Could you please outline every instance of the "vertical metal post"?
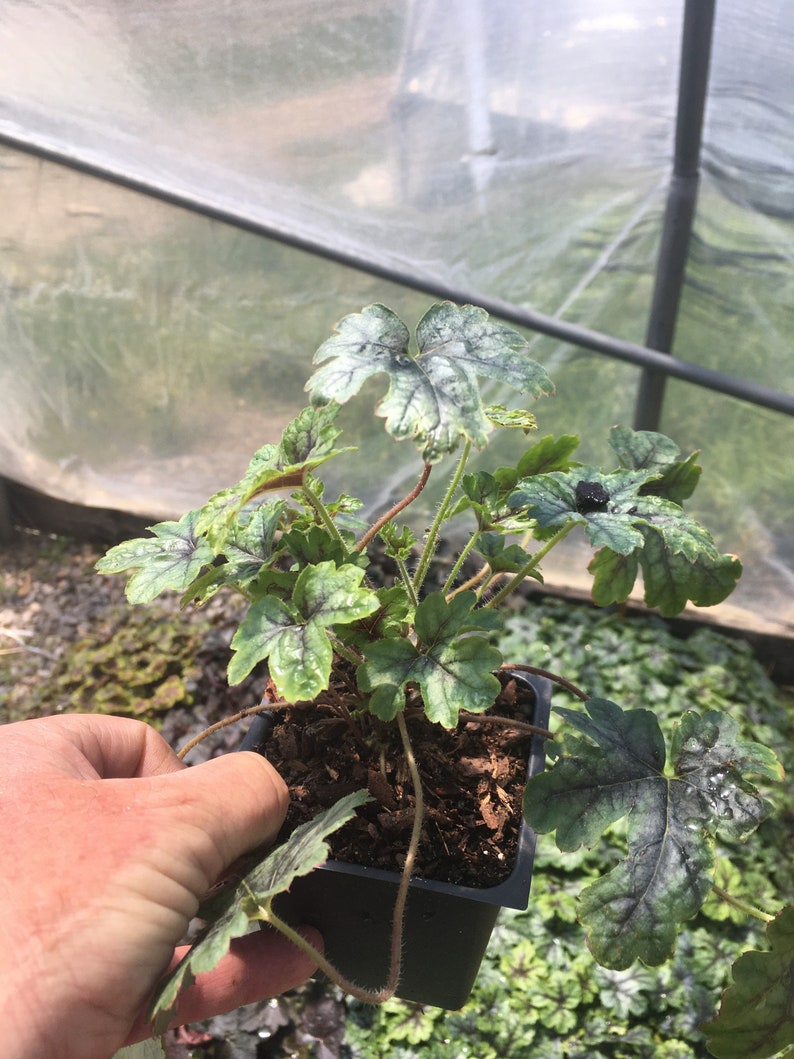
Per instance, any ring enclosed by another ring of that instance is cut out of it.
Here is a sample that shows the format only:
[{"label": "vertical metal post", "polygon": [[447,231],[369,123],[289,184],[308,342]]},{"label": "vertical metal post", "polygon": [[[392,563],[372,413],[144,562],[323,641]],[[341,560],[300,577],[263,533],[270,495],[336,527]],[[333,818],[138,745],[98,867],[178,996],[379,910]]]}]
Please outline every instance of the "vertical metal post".
[{"label": "vertical metal post", "polygon": [[487,188],[493,168],[496,149],[493,136],[490,107],[488,74],[485,44],[487,40],[487,21],[481,0],[465,0],[459,13],[461,30],[463,37],[462,46],[467,88],[466,103],[468,126],[469,167],[475,190],[478,195]]},{"label": "vertical metal post", "polygon": [[0,544],[10,542],[13,538],[14,534],[13,523],[11,517],[11,509],[6,484],[4,479],[0,476]]},{"label": "vertical metal post", "polygon": [[[668,192],[645,345],[669,354],[672,349],[697,198],[701,144],[707,91],[716,0],[686,0],[683,21],[673,172]],[[642,372],[635,409],[635,429],[656,430],[660,422],[666,379],[663,373],[646,369]]]}]

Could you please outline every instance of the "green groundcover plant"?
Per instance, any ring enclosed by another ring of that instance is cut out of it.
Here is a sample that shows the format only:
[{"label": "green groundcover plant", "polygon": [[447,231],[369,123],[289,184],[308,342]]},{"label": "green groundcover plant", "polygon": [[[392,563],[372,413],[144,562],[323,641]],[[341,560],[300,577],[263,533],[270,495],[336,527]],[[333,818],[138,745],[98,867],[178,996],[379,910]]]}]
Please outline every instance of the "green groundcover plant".
[{"label": "green groundcover plant", "polygon": [[[422,826],[422,796],[406,721],[406,709],[421,710],[432,723],[448,729],[489,709],[501,688],[495,673],[506,663],[494,640],[506,602],[530,578],[541,580],[541,561],[570,534],[581,530],[595,552],[589,564],[594,602],[604,605],[626,601],[641,573],[645,603],[666,615],[723,601],[741,574],[738,558],[720,553],[708,531],[683,510],[701,475],[696,452],[683,459],[674,441],[660,434],[614,427],[607,438],[616,465],[607,470],[575,461],[576,436],[527,440],[515,464],[469,471],[471,451],[485,447],[494,428],[529,436],[537,427],[532,412],[483,403],[479,378],[539,399],[555,390],[543,367],[530,358],[524,338],[473,306],[434,305],[418,323],[413,344],[407,326],[387,308],[377,304],[344,318],[315,355],[316,370],[307,383],[312,403],[288,425],[279,441],[257,451],[241,481],[177,521],[152,526],[152,535],[114,547],[97,565],[105,573],[131,571],[126,592],[131,603],[148,603],[164,590],[181,591],[185,604],[200,605],[223,589],[242,594],[249,606],[231,642],[230,682],[238,683],[264,662],[282,702],[324,702],[376,739],[383,726],[397,726],[414,788],[417,812],[394,920],[398,938],[406,889]],[[527,783],[523,814],[538,833],[555,832],[560,851],[594,846],[618,821],[625,821],[625,854],[609,871],[590,882],[578,897],[578,914],[591,953],[601,966],[619,974],[638,964],[655,966],[673,957],[678,933],[714,892],[716,838],[742,842],[772,811],[757,785],[778,783],[783,772],[771,749],[743,736],[732,716],[714,709],[683,709],[668,743],[653,708],[622,708],[604,696],[590,696],[554,674],[582,703],[581,708],[555,707],[564,729],[549,744],[550,768]],[[327,838],[368,798],[364,791],[346,796],[264,857],[200,911],[208,926],[158,990],[151,1013],[157,1027],[166,1024],[180,989],[224,955],[231,939],[260,919],[307,945],[274,911],[273,899],[328,856]],[[422,467],[415,488],[372,524],[360,519],[361,502],[349,496],[326,497],[320,468],[351,451],[339,444],[338,411],[373,376],[386,375],[389,389],[375,409],[393,439],[413,441]],[[769,927],[773,958],[763,964],[770,987],[764,994],[763,1031],[753,1023],[749,976],[737,963],[735,992],[710,1030],[713,1054],[728,1057],[737,1031],[725,1028],[737,1009],[746,1032],[744,1057],[794,1044],[781,974],[791,969],[787,909]],[[458,453],[434,518],[420,540],[402,520],[439,462]],[[426,589],[434,553],[465,519],[471,530],[440,590]],[[317,961],[343,988],[366,1002],[383,1002],[393,995],[400,977],[399,943],[383,990],[367,991],[341,979],[319,953]],[[376,543],[398,570],[394,583],[380,588],[374,574]]]},{"label": "green groundcover plant", "polygon": [[[565,1059],[705,1059],[709,1054],[701,1026],[711,1019],[731,978],[730,966],[746,949],[766,949],[765,923],[713,893],[680,933],[673,958],[654,968],[639,961],[622,971],[597,966],[583,946],[575,896],[625,854],[625,822],[618,822],[596,847],[563,854],[551,843],[541,843],[536,856],[533,896],[527,911],[502,910],[470,1001],[456,1014],[393,1000],[377,1008],[351,999],[346,1002],[346,1040],[351,1059],[416,1059],[490,1059],[558,1056]],[[497,642],[505,657],[531,657],[599,695],[609,692],[626,706],[651,707],[668,735],[689,703],[732,714],[745,733],[778,750],[790,777],[793,765],[794,705],[776,688],[746,642],[699,625],[689,636],[675,635],[666,620],[617,608],[599,609],[535,595],[505,621]],[[794,851],[791,846],[792,786],[789,778],[775,799],[784,810],[764,820],[752,844],[717,838],[715,879],[720,890],[750,896],[761,909],[774,909],[794,899]],[[745,1044],[737,1038],[735,1051],[743,1056]]]}]

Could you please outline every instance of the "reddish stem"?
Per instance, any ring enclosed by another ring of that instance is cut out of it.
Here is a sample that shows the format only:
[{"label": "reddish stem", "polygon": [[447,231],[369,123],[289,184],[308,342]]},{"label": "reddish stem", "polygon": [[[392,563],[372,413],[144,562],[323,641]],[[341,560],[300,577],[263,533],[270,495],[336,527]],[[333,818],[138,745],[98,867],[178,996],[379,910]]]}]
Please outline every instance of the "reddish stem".
[{"label": "reddish stem", "polygon": [[392,518],[416,499],[426,485],[432,466],[426,462],[423,471],[417,484],[408,495],[401,500],[391,509],[384,514],[364,535],[354,549],[359,552],[363,551],[369,543],[384,525],[388,523]]},{"label": "reddish stem", "polygon": [[588,695],[572,683],[561,676],[545,669],[527,665],[515,664],[506,664],[499,668],[505,670],[516,670],[547,678],[553,682],[564,688],[577,697],[582,701],[587,701]]}]

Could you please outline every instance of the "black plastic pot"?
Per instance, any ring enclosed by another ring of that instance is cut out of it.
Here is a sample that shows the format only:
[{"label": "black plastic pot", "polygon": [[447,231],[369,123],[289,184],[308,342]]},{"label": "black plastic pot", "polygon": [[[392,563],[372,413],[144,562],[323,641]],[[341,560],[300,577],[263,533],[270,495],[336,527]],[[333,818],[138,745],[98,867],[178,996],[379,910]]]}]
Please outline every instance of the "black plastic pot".
[{"label": "black plastic pot", "polygon": [[[397,997],[447,1009],[459,1009],[470,995],[500,908],[525,909],[529,899],[536,835],[526,823],[522,824],[515,864],[509,877],[499,885],[481,889],[416,878],[411,881],[404,927],[402,972]],[[375,989],[384,986],[388,973],[393,910],[400,874],[331,860],[315,871],[294,881],[290,891],[276,899],[275,908],[289,923],[313,925],[323,934],[326,956],[343,974],[360,985]],[[529,721],[542,728],[548,727],[551,684],[547,680],[517,671],[511,675],[532,687],[536,699]],[[536,735],[531,739],[528,778],[542,771],[545,763],[544,739]],[[254,749],[267,738],[267,720],[255,719],[241,749]]]}]

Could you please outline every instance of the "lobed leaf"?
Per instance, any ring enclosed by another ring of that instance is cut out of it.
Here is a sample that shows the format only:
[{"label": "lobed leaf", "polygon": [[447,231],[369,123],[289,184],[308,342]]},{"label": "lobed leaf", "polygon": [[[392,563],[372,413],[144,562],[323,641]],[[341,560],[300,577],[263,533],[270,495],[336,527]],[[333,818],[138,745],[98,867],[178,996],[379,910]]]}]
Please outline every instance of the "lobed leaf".
[{"label": "lobed leaf", "polygon": [[342,319],[334,334],[315,353],[315,363],[320,365],[306,385],[315,405],[347,402],[373,374],[386,373],[390,386],[375,412],[386,420],[386,430],[397,439],[413,438],[425,461],[432,464],[457,448],[461,436],[482,448],[491,429],[479,392],[477,378],[482,375],[536,396],[555,392],[543,368],[528,356],[528,344],[519,333],[491,319],[483,309],[446,302],[432,306],[418,324],[416,335],[420,352],[414,356],[409,350],[410,333],[400,319],[383,305],[375,304]]},{"label": "lobed leaf", "polygon": [[[541,529],[561,527],[570,522],[581,523],[593,547],[606,546],[621,554],[629,554],[642,544],[643,538],[638,526],[646,520],[639,511],[640,487],[653,477],[653,472],[621,470],[605,473],[593,467],[582,467],[575,470],[538,475],[522,480],[507,502],[515,509],[524,508]],[[583,503],[580,496],[583,485],[599,490],[604,499],[592,504]]]},{"label": "lobed leaf", "polygon": [[557,845],[564,851],[592,845],[608,826],[624,816],[628,817],[628,855],[616,868],[581,892],[580,921],[589,928],[588,944],[599,963],[618,970],[629,966],[636,958],[654,966],[672,956],[679,925],[697,912],[712,887],[714,866],[713,841],[717,830],[742,838],[768,815],[770,808],[749,777],[779,778],[780,768],[773,754],[761,745],[740,741],[736,722],[722,713],[686,714],[672,743],[672,775],[665,773],[665,744],[655,715],[645,710],[624,711],[608,700],[592,699],[585,703],[589,716],[566,709],[558,711],[587,739],[566,739],[562,753],[548,771],[530,780],[525,791],[524,811],[529,824],[541,833],[556,830]]},{"label": "lobed leaf", "polygon": [[470,629],[479,627],[477,616],[473,613],[474,593],[461,593],[448,602],[442,593],[431,593],[417,607],[415,621],[418,644],[403,638],[382,640],[365,647],[366,661],[358,670],[359,688],[370,695],[370,710],[382,719],[391,720],[404,708],[406,685],[419,686],[427,717],[449,729],[457,724],[460,709],[481,713],[493,704],[501,686],[491,671],[501,664],[501,654],[482,637],[470,633]]},{"label": "lobed leaf", "polygon": [[232,940],[245,934],[252,921],[266,919],[269,905],[275,895],[287,891],[295,878],[309,873],[327,860],[329,850],[326,838],[352,818],[357,808],[369,799],[366,791],[360,791],[346,796],[309,822],[298,827],[284,844],[269,851],[250,868],[236,886],[232,886],[198,910],[199,916],[210,921],[180,962],[160,983],[149,1012],[157,1032],[164,1032],[172,1017],[179,992],[191,984],[200,973],[212,970],[227,953]]},{"label": "lobed leaf", "polygon": [[734,983],[723,993],[719,1015],[699,1028],[707,1035],[707,1048],[718,1059],[764,1059],[794,1045],[794,906],[787,906],[767,926],[768,951],[749,951],[739,957],[732,969]]},{"label": "lobed leaf", "polygon": [[269,566],[283,551],[283,541],[276,545],[276,533],[279,528],[285,506],[282,501],[272,501],[258,505],[245,521],[240,517],[232,526],[223,546],[223,557],[226,561],[214,565],[203,575],[193,581],[183,597],[182,605],[192,601],[204,603],[224,586],[245,586],[261,576],[264,567]]},{"label": "lobed leaf", "polygon": [[133,569],[126,586],[126,595],[129,602],[135,604],[150,602],[165,590],[185,591],[205,566],[213,561],[214,553],[209,544],[198,536],[196,530],[198,511],[186,513],[178,522],[168,521],[150,527],[152,537],[129,540],[110,549],[95,565],[99,573],[117,573]]},{"label": "lobed leaf", "polygon": [[[520,481],[507,503],[535,520],[541,531],[581,523],[590,543],[600,550],[588,567],[594,575],[593,597],[600,604],[625,601],[633,587],[640,564],[644,575],[646,604],[658,608],[665,617],[679,613],[689,600],[702,607],[720,602],[731,593],[741,573],[741,563],[733,556],[720,554],[709,533],[674,502],[653,492],[662,480],[657,467],[661,459],[647,456],[648,468],[638,469],[623,468],[607,473],[591,467],[534,476]],[[660,441],[650,451],[658,456],[658,450],[667,451],[664,435],[652,435]]]},{"label": "lobed leaf", "polygon": [[296,579],[290,604],[268,594],[254,601],[231,641],[233,656],[229,664],[228,674],[230,683],[239,683],[261,660],[269,659],[270,672],[280,694],[289,701],[309,701],[328,687],[333,653],[327,629],[335,624],[349,624],[377,611],[381,605],[377,596],[371,589],[360,587],[365,572],[359,567],[350,564],[337,568],[333,562],[327,561],[303,569]]}]

